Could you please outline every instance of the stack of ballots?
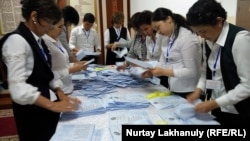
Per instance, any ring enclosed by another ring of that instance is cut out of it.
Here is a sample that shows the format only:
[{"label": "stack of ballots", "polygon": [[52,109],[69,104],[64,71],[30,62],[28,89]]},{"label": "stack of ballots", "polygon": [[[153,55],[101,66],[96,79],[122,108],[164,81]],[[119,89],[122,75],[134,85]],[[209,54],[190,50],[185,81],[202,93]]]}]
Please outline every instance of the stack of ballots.
[{"label": "stack of ballots", "polygon": [[104,81],[88,80],[84,80],[86,81],[82,81],[81,84],[78,85],[78,89],[74,91],[71,95],[74,96],[84,96],[96,98],[101,98],[104,94],[108,94],[110,93],[117,92],[114,90],[115,88],[116,87],[107,83],[104,83]]},{"label": "stack of ballots", "polygon": [[97,80],[100,81],[104,81],[109,84],[118,87],[143,87],[147,86],[150,82],[148,80],[144,79],[142,79],[136,78],[130,75],[129,73],[119,72],[115,70],[106,70],[98,73],[99,78],[98,76]]},{"label": "stack of ballots", "polygon": [[131,98],[130,94],[125,94],[123,95],[115,93],[111,93],[113,94],[105,95],[107,96],[103,99],[106,106],[105,106],[107,110],[114,110],[129,109],[133,108],[132,109],[146,108],[150,105],[150,101],[149,103],[142,94],[136,94],[135,92]]}]

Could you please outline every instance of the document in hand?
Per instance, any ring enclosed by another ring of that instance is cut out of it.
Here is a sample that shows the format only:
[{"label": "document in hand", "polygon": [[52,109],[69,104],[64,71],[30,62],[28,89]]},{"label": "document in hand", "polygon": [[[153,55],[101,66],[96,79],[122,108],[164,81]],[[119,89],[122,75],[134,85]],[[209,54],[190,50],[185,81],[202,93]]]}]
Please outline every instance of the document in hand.
[{"label": "document in hand", "polygon": [[151,69],[155,68],[158,62],[159,61],[142,61],[140,60],[127,57],[125,57],[126,61],[131,62],[129,63],[135,64],[143,68],[150,69]]},{"label": "document in hand", "polygon": [[[128,53],[128,51],[127,47],[120,47],[123,49],[119,50],[115,50],[114,53],[116,53],[117,57],[120,58],[121,58]],[[123,45],[127,44],[128,41],[123,38],[120,38],[118,42],[115,42],[121,45]]]},{"label": "document in hand", "polygon": [[122,49],[120,50],[116,50],[113,52],[117,54],[116,55],[120,58],[121,58],[128,53],[128,49],[126,47],[122,47]]},{"label": "document in hand", "polygon": [[100,55],[100,52],[97,52],[85,51],[81,49],[76,53],[76,57],[78,61],[79,61],[84,58],[84,57],[89,55],[93,56],[97,56]]}]

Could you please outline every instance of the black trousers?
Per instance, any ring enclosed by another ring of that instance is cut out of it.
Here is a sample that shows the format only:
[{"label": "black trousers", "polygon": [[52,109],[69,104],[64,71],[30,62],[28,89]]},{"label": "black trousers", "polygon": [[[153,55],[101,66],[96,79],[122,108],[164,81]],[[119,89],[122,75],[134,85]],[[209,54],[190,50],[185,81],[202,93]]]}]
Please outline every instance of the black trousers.
[{"label": "black trousers", "polygon": [[[230,113],[222,112],[220,108],[218,108],[212,111],[212,116],[213,114],[216,118],[215,120],[219,122],[222,125],[242,125],[246,126],[246,124],[249,128],[250,124],[250,117],[248,115],[242,114],[234,114]],[[248,108],[250,107],[245,107]]]},{"label": "black trousers", "polygon": [[13,104],[13,110],[17,128],[20,141],[49,141],[54,134],[55,133],[58,122],[59,121],[60,113],[50,111],[46,109],[33,105],[21,105],[14,103]]}]

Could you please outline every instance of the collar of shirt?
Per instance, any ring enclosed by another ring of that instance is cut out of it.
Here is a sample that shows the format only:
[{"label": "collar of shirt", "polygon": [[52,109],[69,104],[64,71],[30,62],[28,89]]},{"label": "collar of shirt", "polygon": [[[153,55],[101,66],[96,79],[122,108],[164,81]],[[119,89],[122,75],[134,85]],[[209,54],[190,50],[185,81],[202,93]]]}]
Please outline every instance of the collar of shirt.
[{"label": "collar of shirt", "polygon": [[[226,21],[223,26],[222,30],[215,44],[217,44],[219,46],[224,47],[226,40],[229,30],[229,25]],[[207,44],[209,45],[210,49],[213,47],[213,42],[206,40]]]},{"label": "collar of shirt", "polygon": [[48,35],[46,33],[43,37],[43,39],[49,40],[51,42],[56,43],[57,41]]},{"label": "collar of shirt", "polygon": [[35,33],[31,31],[31,32],[33,35],[36,41],[37,41],[41,38],[35,34]]}]

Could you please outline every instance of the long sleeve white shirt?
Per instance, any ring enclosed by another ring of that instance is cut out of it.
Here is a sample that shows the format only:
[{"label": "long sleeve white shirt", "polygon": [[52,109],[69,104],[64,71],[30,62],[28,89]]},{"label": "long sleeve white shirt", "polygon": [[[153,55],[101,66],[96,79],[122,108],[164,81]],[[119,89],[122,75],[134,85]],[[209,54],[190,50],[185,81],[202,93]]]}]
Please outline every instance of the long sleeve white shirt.
[{"label": "long sleeve white shirt", "polygon": [[[169,38],[166,40],[164,39],[165,44],[161,47],[162,51],[160,59],[158,66],[161,67],[168,69],[172,69],[174,73],[174,77],[169,77],[169,80],[170,90],[174,92],[191,92],[195,90],[198,81],[200,76],[201,60],[202,53],[201,50],[200,42],[198,36],[185,28],[181,27],[180,26],[179,34],[178,36],[171,47],[170,46],[169,42],[173,39],[167,37],[165,38]],[[167,46],[165,45],[167,42]],[[168,56],[167,54],[168,51]]]},{"label": "long sleeve white shirt", "polygon": [[65,49],[60,41],[61,40],[55,40],[46,34],[43,37],[44,40],[50,51],[52,59],[52,70],[54,74],[54,79],[60,82],[61,86],[60,86],[64,92],[65,93],[67,94],[72,93],[73,89],[73,83],[71,78],[71,74],[69,72],[69,67],[74,64],[70,64],[69,60],[69,56],[66,49]]},{"label": "long sleeve white shirt", "polygon": [[[221,87],[220,89],[212,91],[212,99],[214,99],[221,108],[222,111],[231,113],[238,114],[238,112],[233,105],[249,97],[250,95],[250,61],[250,54],[249,56],[250,49],[249,44],[250,46],[250,32],[246,31],[246,30],[238,32],[235,38],[232,48],[232,52],[233,58],[237,68],[237,72],[240,79],[240,83],[233,89],[228,92],[226,92],[222,77],[222,75],[220,65],[220,57],[218,58],[217,65],[216,69],[213,69],[214,59],[215,61],[215,56],[217,55],[219,47],[223,47],[225,44],[226,38],[228,34],[229,28],[229,24],[225,21],[222,31],[217,40],[214,44],[210,41],[206,41],[211,50],[211,53],[208,59],[208,66],[209,66],[211,70],[215,70],[216,72],[214,78],[213,76],[213,80],[220,81]],[[206,64],[204,64],[203,67],[203,71],[197,87],[203,90],[204,91],[206,87]]]},{"label": "long sleeve white shirt", "polygon": [[69,45],[70,49],[76,48],[75,47],[79,49],[83,49],[83,51],[85,51],[94,52],[94,48],[101,50],[99,38],[96,30],[92,28],[88,31],[85,30],[83,26],[84,25],[79,25],[81,26],[74,27],[71,31],[69,41]]},{"label": "long sleeve white shirt", "polygon": [[[21,105],[33,104],[37,99],[41,93],[39,92],[37,87],[35,87],[30,84],[26,83],[26,81],[31,74],[34,66],[34,61],[33,52],[28,42],[21,36],[17,34],[14,34],[10,36],[9,37],[5,42],[2,49],[3,55],[3,60],[7,66],[8,72],[8,84],[11,96],[14,102],[15,102]],[[50,90],[50,100],[52,101],[56,100],[56,96],[54,92]],[[60,86],[54,81],[51,81],[50,85],[52,89],[53,89]],[[37,41],[39,37],[34,34],[33,35]]]},{"label": "long sleeve white shirt", "polygon": [[155,41],[153,40],[151,36],[146,36],[146,40],[147,56],[147,60],[155,61],[153,60],[159,61],[161,54],[161,52],[162,40],[164,36],[157,33],[155,39]]}]

